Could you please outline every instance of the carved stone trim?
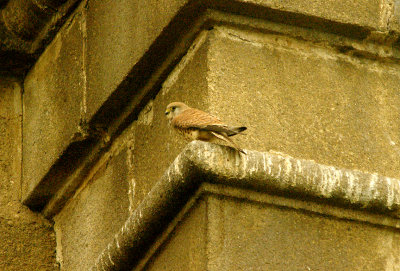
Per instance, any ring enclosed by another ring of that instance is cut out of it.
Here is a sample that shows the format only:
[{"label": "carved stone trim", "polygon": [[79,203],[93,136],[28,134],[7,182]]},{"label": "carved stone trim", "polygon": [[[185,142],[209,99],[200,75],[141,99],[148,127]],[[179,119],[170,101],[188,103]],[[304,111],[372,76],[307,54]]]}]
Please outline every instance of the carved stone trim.
[{"label": "carved stone trim", "polygon": [[380,213],[395,219],[400,218],[400,180],[354,170],[336,168],[332,166],[322,165],[310,160],[303,160],[284,155],[252,151],[248,151],[248,155],[240,155],[232,149],[217,145],[196,141],[189,144],[186,148],[175,160],[135,211],[127,220],[112,242],[101,253],[95,265],[91,270],[131,270],[139,261],[148,247],[167,226],[195,193],[202,183],[222,184],[231,187],[242,188],[275,195],[283,195],[289,198],[296,198],[300,197],[304,200],[322,202],[351,209],[362,210],[374,213]]}]

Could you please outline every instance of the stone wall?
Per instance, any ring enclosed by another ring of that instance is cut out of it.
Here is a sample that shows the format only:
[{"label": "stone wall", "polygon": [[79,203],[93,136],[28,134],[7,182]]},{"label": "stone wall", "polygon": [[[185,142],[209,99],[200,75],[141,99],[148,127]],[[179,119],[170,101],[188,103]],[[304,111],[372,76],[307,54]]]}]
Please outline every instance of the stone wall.
[{"label": "stone wall", "polygon": [[[236,142],[245,149],[282,152],[298,159],[309,159],[321,164],[400,179],[400,128],[399,3],[393,0],[377,1],[281,1],[111,1],[87,0],[80,3],[31,68],[21,84],[5,79],[4,104],[19,103],[19,111],[5,110],[4,128],[9,135],[4,138],[5,153],[17,152],[5,164],[5,179],[18,181],[8,184],[4,191],[19,191],[6,194],[6,201],[17,205],[19,199],[54,223],[56,246],[49,224],[37,221],[48,245],[40,248],[57,248],[57,261],[63,270],[86,270],[94,265],[98,256],[138,207],[187,143],[170,129],[164,115],[165,106],[173,101],[181,101],[210,112],[229,123],[248,126],[246,135],[235,137]],[[239,257],[241,246],[249,247],[245,259],[238,262],[237,269],[264,267],[279,271],[286,263],[293,270],[329,269],[328,262],[334,262],[332,270],[397,270],[397,230],[396,226],[384,227],[383,219],[372,226],[361,221],[358,213],[346,219],[340,215],[346,208],[333,214],[326,211],[309,212],[298,202],[284,208],[274,202],[261,205],[249,199],[226,198],[213,195],[200,199],[171,230],[172,235],[153,245],[140,266],[159,271],[171,259],[170,270],[191,266],[195,270],[212,270],[235,269],[231,260]],[[305,197],[298,199],[329,210],[334,204]],[[43,253],[52,267],[53,253]],[[253,256],[265,246],[269,248],[259,257]],[[195,224],[201,224],[201,232],[195,232]],[[191,242],[180,245],[186,237]],[[306,256],[316,254],[309,262]],[[283,263],[283,255],[291,257]],[[362,260],[372,254],[366,263]],[[23,99],[19,96],[23,87]]]},{"label": "stone wall", "polygon": [[[399,233],[386,228],[363,223],[329,217],[311,212],[295,209],[301,205],[293,201],[290,209],[274,204],[268,204],[252,200],[238,200],[233,197],[213,194],[200,199],[171,232],[162,245],[144,265],[145,270],[298,270],[397,270],[399,266],[397,253],[399,249]],[[248,191],[239,191],[248,198]]]},{"label": "stone wall", "polygon": [[33,212],[21,203],[21,178],[22,146],[22,105],[21,100],[22,90],[20,80],[9,78],[0,77],[0,191],[0,270],[59,270],[55,255],[55,235],[51,224],[39,214]]}]

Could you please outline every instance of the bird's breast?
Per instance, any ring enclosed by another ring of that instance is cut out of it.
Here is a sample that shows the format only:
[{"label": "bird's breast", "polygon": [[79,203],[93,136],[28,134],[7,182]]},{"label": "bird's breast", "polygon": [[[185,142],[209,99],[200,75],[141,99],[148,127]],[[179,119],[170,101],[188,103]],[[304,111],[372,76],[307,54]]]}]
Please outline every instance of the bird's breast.
[{"label": "bird's breast", "polygon": [[185,129],[181,128],[176,128],[175,126],[175,130],[180,134],[190,141],[195,140],[199,140],[208,141],[213,137],[210,133],[206,131],[202,131],[198,129],[188,128]]},{"label": "bird's breast", "polygon": [[193,140],[197,140],[199,135],[199,131],[194,129],[189,129],[175,128],[175,129],[177,132],[188,140],[192,141]]}]

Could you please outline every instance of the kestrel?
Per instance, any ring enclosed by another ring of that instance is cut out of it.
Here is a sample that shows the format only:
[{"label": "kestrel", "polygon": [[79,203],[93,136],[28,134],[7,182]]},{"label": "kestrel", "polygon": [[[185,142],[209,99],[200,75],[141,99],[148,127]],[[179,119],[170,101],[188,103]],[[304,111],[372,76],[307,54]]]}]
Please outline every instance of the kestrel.
[{"label": "kestrel", "polygon": [[231,146],[243,153],[246,154],[246,152],[237,146],[229,137],[239,134],[248,128],[244,127],[239,127],[229,126],[221,121],[220,119],[196,108],[192,108],[181,102],[173,102],[168,105],[166,109],[165,114],[171,126],[179,133],[189,140],[200,140],[210,142],[214,142],[220,140],[227,142]]}]

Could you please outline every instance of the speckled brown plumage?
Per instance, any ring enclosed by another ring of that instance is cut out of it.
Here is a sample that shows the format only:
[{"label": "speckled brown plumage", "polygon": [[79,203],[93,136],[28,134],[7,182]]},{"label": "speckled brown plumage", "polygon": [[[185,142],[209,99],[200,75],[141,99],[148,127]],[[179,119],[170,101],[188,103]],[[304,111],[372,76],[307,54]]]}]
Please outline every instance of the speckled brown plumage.
[{"label": "speckled brown plumage", "polygon": [[223,124],[220,120],[220,119],[198,109],[192,108],[188,108],[178,115],[173,118],[171,122],[172,126],[178,126],[182,128],[202,128],[210,124],[219,125]]},{"label": "speckled brown plumage", "polygon": [[220,140],[227,142],[231,146],[243,153],[246,153],[234,143],[229,137],[233,136],[240,133],[246,129],[246,127],[241,127],[229,126],[223,122],[218,118],[198,109],[192,108],[180,102],[175,102],[168,105],[165,113],[172,127],[180,134],[189,140],[199,140],[213,142]]}]

